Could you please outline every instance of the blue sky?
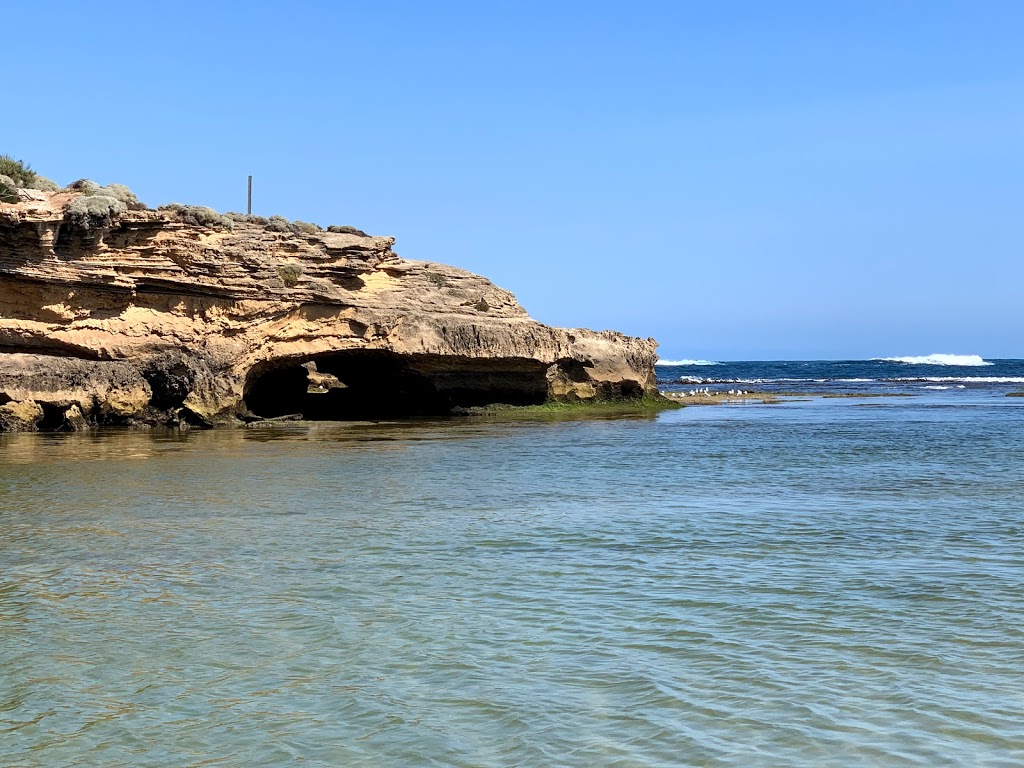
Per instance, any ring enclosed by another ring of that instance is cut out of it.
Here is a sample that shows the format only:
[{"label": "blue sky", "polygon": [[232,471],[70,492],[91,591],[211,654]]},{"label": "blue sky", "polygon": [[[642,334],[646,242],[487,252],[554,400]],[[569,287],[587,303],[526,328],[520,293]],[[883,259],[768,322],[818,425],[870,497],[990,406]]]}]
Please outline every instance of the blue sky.
[{"label": "blue sky", "polygon": [[479,272],[514,292],[534,317],[550,324],[615,329],[660,340],[663,358],[856,358],[941,352],[1024,358],[1024,44],[1024,3],[919,1],[525,2],[57,3],[5,3],[5,117],[0,123],[0,150],[25,159],[61,184],[83,177],[128,184],[150,206],[175,201],[244,210],[246,174],[254,174],[254,211],[396,235],[396,250],[407,258],[441,261]]}]

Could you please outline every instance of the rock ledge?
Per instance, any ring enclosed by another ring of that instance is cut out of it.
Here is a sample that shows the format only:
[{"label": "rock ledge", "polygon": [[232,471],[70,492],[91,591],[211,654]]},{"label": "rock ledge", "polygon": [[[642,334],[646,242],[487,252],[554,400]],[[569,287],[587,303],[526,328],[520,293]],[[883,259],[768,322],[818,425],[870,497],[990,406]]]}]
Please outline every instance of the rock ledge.
[{"label": "rock ledge", "polygon": [[102,424],[208,426],[295,414],[324,419],[369,419],[442,414],[456,408],[497,403],[534,404],[550,400],[633,398],[655,393],[655,342],[606,331],[552,328],[532,320],[511,294],[479,276],[447,265],[404,260],[392,252],[393,239],[349,231],[279,231],[260,220],[243,217],[204,227],[175,210],[130,209],[116,212],[103,222],[82,222],[65,214],[78,193],[25,190],[18,203],[0,204],[0,430],[75,429]]}]

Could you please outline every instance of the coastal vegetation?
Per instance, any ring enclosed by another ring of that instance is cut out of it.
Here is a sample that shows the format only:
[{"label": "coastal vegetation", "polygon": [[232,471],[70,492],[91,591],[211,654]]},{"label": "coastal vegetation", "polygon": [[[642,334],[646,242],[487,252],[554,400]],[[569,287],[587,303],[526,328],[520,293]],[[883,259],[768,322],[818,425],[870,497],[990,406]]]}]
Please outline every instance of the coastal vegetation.
[{"label": "coastal vegetation", "polygon": [[[87,179],[80,179],[64,189],[79,193],[66,207],[64,212],[69,222],[87,230],[109,226],[113,218],[130,209],[145,209],[145,207],[128,187],[120,184],[113,184],[105,187]],[[17,203],[21,199],[17,190],[35,190],[43,192],[56,192],[62,190],[56,183],[33,170],[30,165],[9,155],[0,155],[0,202]]]},{"label": "coastal vegetation", "polygon": [[290,221],[285,217],[276,215],[268,218],[265,226],[268,230],[277,232],[288,233],[288,232],[301,235],[315,235],[323,231],[318,225],[300,220]]},{"label": "coastal vegetation", "polygon": [[3,153],[0,157],[0,202],[6,202],[10,203],[18,201],[17,189],[35,189],[43,191],[55,191],[59,188],[57,184],[34,171],[29,164]]},{"label": "coastal vegetation", "polygon": [[346,225],[331,225],[327,227],[327,231],[331,233],[350,234],[362,237],[368,236],[366,232],[354,227]]},{"label": "coastal vegetation", "polygon": [[224,229],[231,230],[234,226],[234,221],[232,217],[220,214],[215,210],[206,206],[185,205],[178,203],[169,203],[157,209],[174,213],[181,222],[189,225],[215,229]]},{"label": "coastal vegetation", "polygon": [[128,208],[125,204],[113,197],[101,195],[83,195],[70,202],[65,210],[66,217],[69,222],[86,230],[97,229],[110,226],[114,216],[124,213]]},{"label": "coastal vegetation", "polygon": [[429,270],[426,274],[427,281],[433,286],[441,288],[448,286],[448,282],[444,275]]},{"label": "coastal vegetation", "polygon": [[296,286],[302,274],[302,267],[296,264],[285,264],[278,267],[277,270],[279,276],[286,287],[291,288]]},{"label": "coastal vegetation", "polygon": [[139,210],[146,207],[127,186],[119,184],[102,186],[88,179],[81,179],[71,184],[67,189],[81,193],[68,204],[65,210],[65,215],[70,222],[86,230],[98,229],[110,226],[114,217],[119,215],[130,209]]},{"label": "coastal vegetation", "polygon": [[[325,230],[315,223],[298,220],[290,221],[285,216],[275,215],[267,217],[230,212],[224,215],[235,223],[252,223],[263,227],[269,231],[281,233],[290,233],[300,235],[317,235]],[[365,234],[351,227],[341,227],[331,226],[327,231],[335,232],[341,229],[350,230],[354,233]]]},{"label": "coastal vegetation", "polygon": [[[179,221],[188,225],[220,230],[231,230],[236,222],[254,223],[274,232],[313,236],[325,232],[368,237],[367,233],[355,227],[347,225],[330,225],[325,229],[314,223],[300,220],[292,221],[280,215],[265,217],[232,212],[222,214],[209,207],[172,202],[161,206],[156,210],[172,212]],[[70,221],[87,230],[109,227],[113,219],[128,210],[142,210],[147,208],[127,186],[120,184],[100,185],[88,179],[81,179],[63,188],[80,194],[66,206],[65,211]],[[47,192],[57,192],[63,190],[58,184],[40,175],[26,162],[5,154],[0,154],[0,203],[19,203],[18,189],[31,189]]]},{"label": "coastal vegetation", "polygon": [[8,181],[16,185],[21,188],[26,188],[37,178],[37,174],[33,171],[29,165],[8,155],[0,155],[0,176],[6,177]]},{"label": "coastal vegetation", "polygon": [[94,197],[110,197],[122,203],[127,208],[143,210],[147,208],[128,187],[122,184],[113,184],[102,186],[88,179],[81,179],[70,184],[67,188],[72,191],[80,192],[83,196]]}]

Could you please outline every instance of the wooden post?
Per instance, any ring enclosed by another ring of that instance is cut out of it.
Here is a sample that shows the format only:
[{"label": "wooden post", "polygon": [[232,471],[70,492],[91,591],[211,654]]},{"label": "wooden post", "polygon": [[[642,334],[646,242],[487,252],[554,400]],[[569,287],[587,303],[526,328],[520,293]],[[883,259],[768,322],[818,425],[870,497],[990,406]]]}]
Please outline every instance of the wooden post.
[{"label": "wooden post", "polygon": [[252,216],[252,175],[248,175],[248,194],[247,211],[247,215]]}]

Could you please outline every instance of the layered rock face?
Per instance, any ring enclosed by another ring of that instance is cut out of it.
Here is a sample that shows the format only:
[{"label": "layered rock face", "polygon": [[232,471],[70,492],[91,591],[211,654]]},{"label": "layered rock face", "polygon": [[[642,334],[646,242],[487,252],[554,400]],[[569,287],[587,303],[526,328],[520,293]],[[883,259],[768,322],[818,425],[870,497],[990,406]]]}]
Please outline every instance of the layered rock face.
[{"label": "layered rock face", "polygon": [[350,231],[279,231],[260,220],[237,217],[232,227],[198,225],[176,210],[126,210],[92,223],[70,218],[64,212],[77,193],[23,190],[20,203],[0,204],[0,430],[77,429],[96,424],[220,424],[297,414],[316,419],[369,419],[442,414],[458,408],[497,403],[532,404],[552,400],[635,398],[654,391],[655,342],[603,331],[552,328],[532,320],[511,294],[478,276],[450,266],[400,259],[392,250],[393,239]]}]

